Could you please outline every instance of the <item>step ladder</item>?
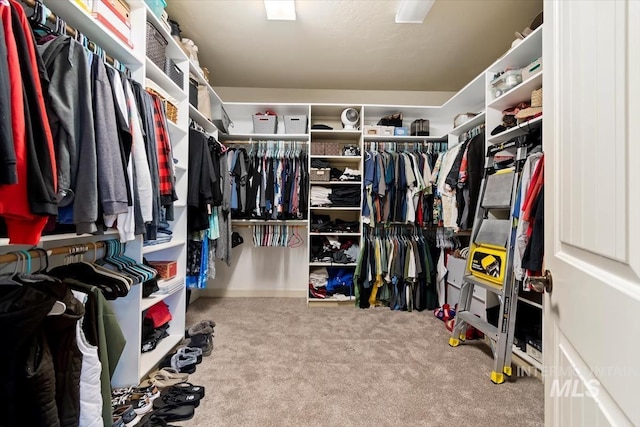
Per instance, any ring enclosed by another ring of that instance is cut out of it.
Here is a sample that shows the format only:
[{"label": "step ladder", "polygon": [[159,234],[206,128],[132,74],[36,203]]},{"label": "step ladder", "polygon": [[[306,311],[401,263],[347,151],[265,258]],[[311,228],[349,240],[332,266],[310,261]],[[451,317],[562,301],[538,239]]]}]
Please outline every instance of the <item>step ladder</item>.
[{"label": "step ladder", "polygon": [[[455,319],[455,325],[449,340],[449,346],[456,347],[465,340],[467,327],[472,326],[485,334],[491,347],[494,358],[494,367],[491,373],[491,381],[496,384],[502,384],[512,374],[511,357],[514,334],[518,292],[518,287],[514,280],[513,269],[513,258],[516,228],[513,215],[513,204],[516,198],[521,171],[527,156],[528,147],[526,137],[519,137],[506,143],[490,146],[487,151],[484,174],[480,190],[479,202],[476,210],[470,242],[470,248]],[[500,305],[497,327],[472,313],[470,309],[475,286],[479,286],[497,295]],[[496,154],[507,151],[514,155],[514,167],[498,170],[494,167]]]}]

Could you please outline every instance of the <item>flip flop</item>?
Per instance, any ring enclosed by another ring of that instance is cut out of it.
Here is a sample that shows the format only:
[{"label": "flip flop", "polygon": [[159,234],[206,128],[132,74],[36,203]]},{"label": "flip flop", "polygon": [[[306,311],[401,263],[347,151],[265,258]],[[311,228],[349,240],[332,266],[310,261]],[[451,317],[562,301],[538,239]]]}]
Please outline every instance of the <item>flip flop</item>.
[{"label": "flip flop", "polygon": [[170,405],[155,410],[155,417],[160,418],[166,422],[178,421],[182,421],[189,420],[193,418],[195,412],[195,408],[191,405],[184,405],[180,406]]},{"label": "flip flop", "polygon": [[181,382],[187,381],[188,377],[188,373],[181,373],[177,370],[172,368],[164,368],[150,374],[149,379],[151,383],[159,388],[169,387]]},{"label": "flip flop", "polygon": [[200,403],[200,399],[199,395],[195,394],[179,393],[168,393],[155,400],[153,404],[153,409],[158,409],[163,408],[167,406],[184,406],[186,405],[194,407],[198,407]]},{"label": "flip flop", "polygon": [[181,392],[191,394],[195,394],[199,395],[201,399],[205,397],[205,386],[198,386],[188,382],[182,382],[175,385],[168,389],[169,393],[175,390],[179,390]]}]

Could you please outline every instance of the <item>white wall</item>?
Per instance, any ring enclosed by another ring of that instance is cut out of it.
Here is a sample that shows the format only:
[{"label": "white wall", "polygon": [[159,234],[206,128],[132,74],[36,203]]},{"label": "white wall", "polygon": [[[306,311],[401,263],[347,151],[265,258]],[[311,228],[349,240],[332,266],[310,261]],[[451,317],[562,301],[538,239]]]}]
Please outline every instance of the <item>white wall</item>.
[{"label": "white wall", "polygon": [[319,103],[342,104],[371,104],[394,105],[435,106],[440,106],[457,92],[395,91],[371,90],[344,90],[322,89],[297,89],[273,88],[225,87],[214,87],[214,89],[225,102],[276,103],[303,103],[310,104]]},{"label": "white wall", "polygon": [[239,232],[244,240],[243,244],[233,248],[231,266],[227,266],[224,262],[216,261],[216,276],[214,280],[209,280],[207,289],[201,290],[198,296],[265,297],[305,297],[308,291],[308,278],[307,229],[303,227],[298,227],[298,232],[304,241],[303,245],[297,248],[253,248],[251,227],[243,226],[234,226],[233,230]]}]

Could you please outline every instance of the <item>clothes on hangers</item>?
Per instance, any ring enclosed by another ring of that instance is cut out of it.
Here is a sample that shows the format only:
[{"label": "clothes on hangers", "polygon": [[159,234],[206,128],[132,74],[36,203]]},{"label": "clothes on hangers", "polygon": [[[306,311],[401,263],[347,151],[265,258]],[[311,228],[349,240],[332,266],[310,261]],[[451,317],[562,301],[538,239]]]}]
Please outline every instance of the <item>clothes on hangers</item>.
[{"label": "clothes on hangers", "polygon": [[272,219],[276,220],[295,219],[303,219],[307,217],[308,184],[309,180],[306,147],[302,143],[285,141],[269,142],[252,143],[249,153],[245,148],[231,148],[227,154],[227,164],[230,177],[230,207],[233,218],[242,219]]},{"label": "clothes on hangers", "polygon": [[[171,217],[171,204],[176,200],[172,153],[164,107],[157,96],[146,93],[139,84],[132,82],[123,74],[106,65],[104,55],[98,47],[88,50],[86,38],[80,35],[77,40],[62,33],[61,25],[56,31],[45,29],[45,34],[36,41],[22,6],[13,0],[2,2],[2,37],[0,50],[6,52],[6,65],[0,60],[2,76],[0,83],[0,111],[10,112],[2,120],[11,120],[11,128],[3,128],[0,137],[0,164],[7,165],[0,176],[0,215],[4,220],[12,243],[37,244],[47,222],[46,231],[73,225],[77,233],[98,233],[116,223],[123,242],[149,231],[146,240],[154,240],[154,229],[160,216],[159,206],[167,207],[167,216]],[[11,129],[11,140],[7,139],[7,129]]]},{"label": "clothes on hangers", "polygon": [[355,273],[356,294],[356,303],[361,308],[368,308],[372,306],[387,306],[394,310],[415,310],[433,309],[438,306],[438,297],[435,284],[435,272],[433,250],[436,245],[429,245],[421,230],[416,228],[410,230],[399,226],[388,230],[366,227]]},{"label": "clothes on hangers", "polygon": [[3,120],[0,143],[0,162],[3,166],[0,178],[0,215],[6,223],[11,244],[36,244],[39,240],[49,216],[56,213],[57,168],[55,158],[50,124],[46,113],[41,78],[47,78],[41,67],[41,60],[35,48],[32,33],[22,6],[15,1],[11,0],[0,3],[0,21],[2,21],[2,50],[6,51],[6,68],[0,70],[2,76],[3,86],[0,91],[2,109],[9,114]]}]

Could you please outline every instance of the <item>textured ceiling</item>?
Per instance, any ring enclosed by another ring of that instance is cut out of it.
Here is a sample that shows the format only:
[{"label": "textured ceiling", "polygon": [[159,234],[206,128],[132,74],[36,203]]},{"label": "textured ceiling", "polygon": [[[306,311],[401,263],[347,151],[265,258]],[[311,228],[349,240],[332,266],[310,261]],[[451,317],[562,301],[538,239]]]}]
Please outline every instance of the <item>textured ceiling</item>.
[{"label": "textured ceiling", "polygon": [[514,38],[514,31],[521,31],[542,8],[542,0],[437,0],[423,24],[395,24],[395,12],[400,0],[296,0],[297,21],[268,21],[262,0],[169,0],[168,10],[171,17],[180,23],[183,37],[190,37],[198,44],[200,64],[209,68],[213,86],[318,89],[440,91],[454,91],[461,88],[507,50]]}]

